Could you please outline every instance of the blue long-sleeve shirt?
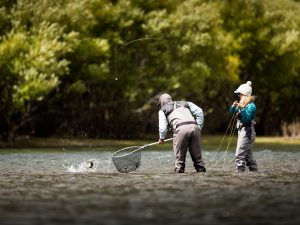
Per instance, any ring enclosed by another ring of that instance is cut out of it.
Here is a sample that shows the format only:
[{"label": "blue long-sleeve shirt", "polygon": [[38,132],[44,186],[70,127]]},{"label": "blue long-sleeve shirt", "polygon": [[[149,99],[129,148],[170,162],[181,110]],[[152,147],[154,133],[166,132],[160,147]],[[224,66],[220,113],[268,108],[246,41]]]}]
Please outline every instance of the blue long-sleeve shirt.
[{"label": "blue long-sleeve shirt", "polygon": [[254,103],[252,102],[248,103],[243,109],[240,110],[237,106],[232,106],[230,107],[230,111],[233,115],[234,114],[239,112],[240,114],[240,119],[245,126],[246,124],[246,126],[250,124],[253,119],[254,121],[256,114],[256,107]]},{"label": "blue long-sleeve shirt", "polygon": [[[189,109],[194,117],[199,128],[202,129],[202,128],[204,124],[204,117],[203,110],[192,102],[187,102],[188,104]],[[160,139],[165,139],[167,134],[168,125],[168,121],[163,111],[161,110],[159,110],[159,135]]]}]

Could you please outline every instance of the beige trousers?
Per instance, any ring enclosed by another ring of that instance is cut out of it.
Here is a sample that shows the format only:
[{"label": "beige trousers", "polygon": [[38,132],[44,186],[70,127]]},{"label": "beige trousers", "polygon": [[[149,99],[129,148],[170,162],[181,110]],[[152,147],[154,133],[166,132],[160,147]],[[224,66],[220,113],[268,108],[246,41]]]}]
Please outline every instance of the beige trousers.
[{"label": "beige trousers", "polygon": [[202,159],[202,152],[200,138],[200,130],[198,126],[193,124],[189,124],[191,125],[184,125],[177,128],[174,132],[173,148],[175,156],[175,170],[177,171],[184,172],[185,166],[186,155],[188,150],[189,150],[195,169],[203,168],[205,165]]}]

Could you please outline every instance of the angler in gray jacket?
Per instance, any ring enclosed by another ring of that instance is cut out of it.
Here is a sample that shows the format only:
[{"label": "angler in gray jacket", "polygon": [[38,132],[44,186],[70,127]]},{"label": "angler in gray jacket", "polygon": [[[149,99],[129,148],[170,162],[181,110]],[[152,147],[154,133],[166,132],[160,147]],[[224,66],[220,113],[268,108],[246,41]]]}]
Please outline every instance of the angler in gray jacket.
[{"label": "angler in gray jacket", "polygon": [[175,166],[174,173],[184,173],[185,169],[185,161],[188,148],[190,153],[190,154],[197,172],[206,172],[205,165],[202,159],[202,153],[200,140],[201,130],[203,126],[204,121],[204,117],[202,109],[191,102],[181,101],[173,101],[169,94],[165,93],[160,96],[159,101],[161,108],[159,111],[159,143],[163,144],[167,134],[168,124],[173,130],[173,138],[174,136],[173,144],[173,148],[175,156]]}]

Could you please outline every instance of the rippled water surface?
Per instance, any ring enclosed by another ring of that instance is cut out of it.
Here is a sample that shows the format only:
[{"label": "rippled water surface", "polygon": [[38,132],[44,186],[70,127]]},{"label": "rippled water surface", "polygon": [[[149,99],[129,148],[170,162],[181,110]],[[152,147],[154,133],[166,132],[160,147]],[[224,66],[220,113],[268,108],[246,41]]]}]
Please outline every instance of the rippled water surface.
[{"label": "rippled water surface", "polygon": [[[173,174],[173,155],[171,150],[151,151],[151,149],[143,150],[141,167],[135,172],[128,174],[119,174],[111,161],[112,151],[65,151],[59,150],[46,153],[19,150],[12,153],[0,152],[0,225],[17,224],[124,224],[132,225],[137,224],[180,224],[184,225],[195,224],[267,224],[300,224],[300,151],[282,151],[262,150],[254,152],[259,168],[259,172],[235,173],[233,160],[234,156],[233,152],[228,152],[224,161],[224,152],[204,151],[203,156],[207,166],[207,173],[195,173],[189,156],[187,160],[186,174]],[[89,168],[91,160],[94,164],[93,168]]]}]

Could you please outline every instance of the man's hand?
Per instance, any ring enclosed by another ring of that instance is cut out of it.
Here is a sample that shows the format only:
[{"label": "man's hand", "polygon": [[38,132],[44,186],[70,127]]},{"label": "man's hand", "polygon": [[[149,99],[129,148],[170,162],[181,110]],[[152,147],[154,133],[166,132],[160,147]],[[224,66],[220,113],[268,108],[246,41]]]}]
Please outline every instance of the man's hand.
[{"label": "man's hand", "polygon": [[163,139],[159,139],[158,142],[160,144],[164,144],[164,140]]}]

